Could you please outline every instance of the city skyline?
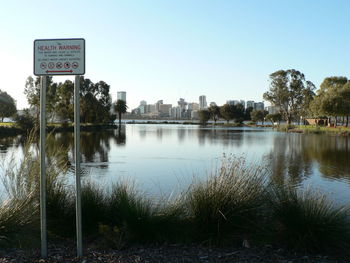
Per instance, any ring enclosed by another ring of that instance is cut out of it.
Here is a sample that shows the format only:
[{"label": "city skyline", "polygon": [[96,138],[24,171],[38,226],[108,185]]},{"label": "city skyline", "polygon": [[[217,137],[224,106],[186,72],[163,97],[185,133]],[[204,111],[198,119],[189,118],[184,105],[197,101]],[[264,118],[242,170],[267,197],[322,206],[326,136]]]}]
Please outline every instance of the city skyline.
[{"label": "city skyline", "polygon": [[[2,27],[2,39],[0,47],[2,85],[0,89],[9,93],[17,102],[18,110],[28,106],[23,92],[26,78],[33,75],[33,43],[35,39],[66,38],[84,38],[86,42],[86,77],[95,82],[102,80],[111,86],[110,92],[115,101],[119,89],[127,92],[129,109],[137,107],[140,100],[150,101],[165,98],[168,103],[175,104],[179,98],[185,98],[189,101],[196,101],[201,94],[206,94],[208,104],[214,100],[220,106],[228,99],[235,99],[262,101],[262,94],[269,89],[269,74],[281,69],[298,69],[318,88],[324,78],[331,76],[349,76],[350,69],[346,62],[350,59],[348,48],[350,37],[346,32],[349,19],[350,3],[344,0],[326,1],[304,1],[300,0],[281,2],[276,0],[260,1],[235,1],[221,0],[216,2],[206,1],[152,1],[148,2],[114,1],[62,1],[58,4],[40,0],[26,1],[13,0],[3,3],[0,12],[0,23],[7,26]],[[54,77],[54,81],[61,82],[74,77]],[[75,12],[83,8],[84,12]]]}]

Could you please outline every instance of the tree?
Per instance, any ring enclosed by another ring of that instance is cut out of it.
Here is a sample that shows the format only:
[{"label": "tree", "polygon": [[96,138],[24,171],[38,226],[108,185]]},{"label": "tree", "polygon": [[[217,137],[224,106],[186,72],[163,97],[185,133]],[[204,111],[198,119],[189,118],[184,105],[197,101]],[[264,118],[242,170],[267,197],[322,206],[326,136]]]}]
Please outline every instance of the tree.
[{"label": "tree", "polygon": [[310,81],[306,81],[303,73],[293,69],[288,70],[280,70],[275,72],[270,75],[271,82],[269,91],[263,94],[264,99],[272,103],[272,105],[279,107],[281,114],[288,124],[291,124],[292,117],[301,116],[304,112],[304,108],[306,104],[310,102],[310,97],[313,97],[314,95],[313,91],[315,88],[314,84]]},{"label": "tree", "polygon": [[340,116],[346,117],[346,125],[348,125],[348,117],[350,114],[350,81],[345,77],[329,77],[324,79],[316,96],[310,108],[314,116],[326,116],[329,118],[332,116],[336,118]]},{"label": "tree", "polygon": [[262,122],[262,125],[264,125],[265,116],[269,113],[268,112],[264,110],[253,110],[251,113],[251,120],[255,122],[260,121]]},{"label": "tree", "polygon": [[57,89],[57,101],[56,108],[57,116],[65,123],[68,121],[73,121],[74,119],[74,84],[71,80],[67,80],[63,83],[59,83]]},{"label": "tree", "polygon": [[199,119],[201,124],[205,125],[209,120],[211,116],[210,112],[208,111],[210,110],[201,110],[197,113],[199,114]]},{"label": "tree", "polygon": [[114,106],[114,110],[118,113],[119,122],[119,126],[121,126],[121,117],[123,113],[126,113],[128,107],[127,106],[125,101],[120,99],[118,100],[117,100]]},{"label": "tree", "polygon": [[[29,106],[35,113],[37,121],[39,119],[40,99],[40,77],[36,77],[34,81],[33,77],[29,76],[26,81],[25,85],[24,94],[26,95]],[[55,104],[57,101],[56,93],[57,85],[58,84],[54,84],[52,80],[52,76],[47,76],[47,87],[46,108],[46,112],[49,119],[53,119],[54,110],[55,108]]]},{"label": "tree", "polygon": [[274,114],[267,114],[265,118],[266,120],[270,120],[272,124],[276,123],[277,121],[279,124],[282,119],[282,117],[280,113],[276,113]]},{"label": "tree", "polygon": [[251,120],[251,113],[254,109],[254,108],[250,106],[251,107],[247,107],[244,114],[244,119],[247,120]]},{"label": "tree", "polygon": [[2,123],[5,117],[10,117],[14,115],[17,112],[15,100],[6,92],[0,90],[0,116]]},{"label": "tree", "polygon": [[228,124],[229,122],[232,118],[233,112],[232,114],[232,109],[231,105],[227,104],[224,104],[224,105],[220,107],[220,114],[227,122]]},{"label": "tree", "polygon": [[244,114],[245,110],[243,105],[239,103],[240,104],[232,105],[231,104],[232,118],[237,123],[243,123],[244,118]]},{"label": "tree", "polygon": [[210,116],[214,122],[215,125],[216,123],[216,122],[220,117],[220,107],[216,105],[211,105],[208,109],[208,110],[210,114]]}]

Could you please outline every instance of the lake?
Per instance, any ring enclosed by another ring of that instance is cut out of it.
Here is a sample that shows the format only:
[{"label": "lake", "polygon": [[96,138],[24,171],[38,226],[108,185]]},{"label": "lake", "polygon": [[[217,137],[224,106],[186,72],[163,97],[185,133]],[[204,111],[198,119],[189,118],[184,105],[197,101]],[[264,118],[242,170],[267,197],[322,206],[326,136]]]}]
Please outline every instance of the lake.
[{"label": "lake", "polygon": [[[185,188],[192,182],[193,178],[202,179],[219,169],[223,156],[234,156],[244,158],[247,164],[263,165],[267,167],[271,174],[271,180],[278,182],[289,181],[298,186],[302,187],[311,186],[329,194],[332,199],[339,203],[347,203],[350,199],[350,164],[349,137],[314,134],[305,134],[276,132],[269,128],[247,128],[203,127],[196,125],[166,124],[125,124],[120,130],[108,130],[100,132],[82,132],[81,137],[82,164],[83,180],[92,180],[107,187],[111,183],[123,180],[131,180],[135,182],[139,189],[156,196],[163,194],[177,193]],[[20,136],[0,138],[0,157],[6,162],[11,154],[20,158],[24,139]],[[66,156],[73,165],[73,133],[56,133],[52,139],[48,140],[49,147],[61,147],[69,149]],[[72,165],[67,174],[73,184],[74,166]]]}]

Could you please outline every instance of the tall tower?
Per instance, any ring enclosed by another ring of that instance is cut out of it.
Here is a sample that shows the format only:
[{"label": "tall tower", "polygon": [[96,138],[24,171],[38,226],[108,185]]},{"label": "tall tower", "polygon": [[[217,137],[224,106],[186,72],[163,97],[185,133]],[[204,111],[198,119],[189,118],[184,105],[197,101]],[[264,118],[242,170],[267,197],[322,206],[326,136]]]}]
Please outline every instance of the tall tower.
[{"label": "tall tower", "polygon": [[199,95],[199,109],[205,109],[207,108],[207,104],[206,97],[205,95],[201,95],[200,97]]},{"label": "tall tower", "polygon": [[126,92],[124,91],[118,91],[117,94],[117,100],[122,100],[126,102]]}]

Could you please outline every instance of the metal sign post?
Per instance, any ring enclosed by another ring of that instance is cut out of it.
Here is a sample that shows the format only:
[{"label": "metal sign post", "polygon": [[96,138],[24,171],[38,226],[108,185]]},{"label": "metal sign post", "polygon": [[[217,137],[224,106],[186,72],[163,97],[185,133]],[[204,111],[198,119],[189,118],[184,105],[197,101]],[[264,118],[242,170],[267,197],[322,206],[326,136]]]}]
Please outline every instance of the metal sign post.
[{"label": "metal sign post", "polygon": [[47,79],[46,75],[41,77],[40,101],[40,201],[41,235],[41,257],[46,259],[47,255],[47,220],[46,215],[47,217],[46,210],[46,176],[45,153],[46,128],[46,99]]},{"label": "metal sign post", "polygon": [[81,203],[81,189],[80,166],[80,97],[79,93],[80,87],[80,77],[75,75],[74,96],[74,124],[75,122],[74,131],[74,136],[75,154],[74,152],[75,160],[75,166],[76,188],[76,224],[77,246],[77,256],[82,258],[83,254],[82,241],[82,236]]},{"label": "metal sign post", "polygon": [[46,102],[47,76],[62,75],[75,75],[74,102],[74,130],[75,150],[74,154],[75,158],[76,194],[76,222],[77,244],[77,257],[83,257],[82,236],[81,203],[80,155],[80,97],[79,93],[80,85],[80,80],[79,75],[85,75],[85,39],[79,38],[73,38],[71,39],[39,39],[34,41],[34,75],[41,76],[40,107],[40,206],[41,228],[41,258],[47,258],[47,229],[46,206],[46,172],[45,155],[46,119],[45,112]]}]

